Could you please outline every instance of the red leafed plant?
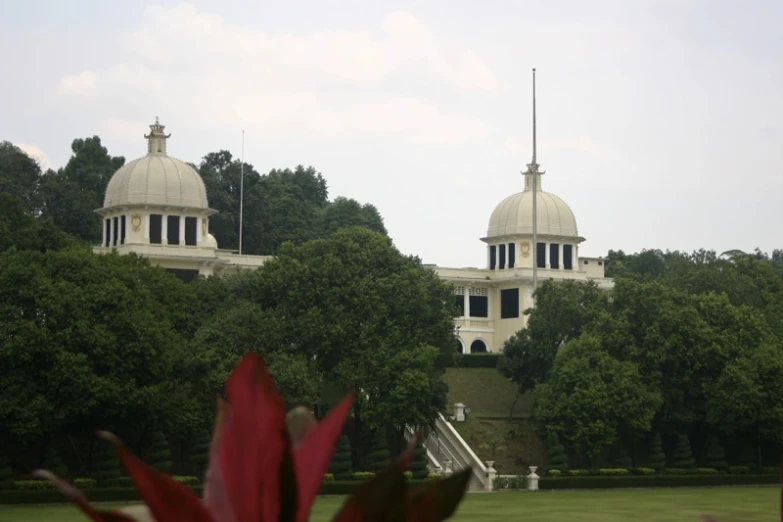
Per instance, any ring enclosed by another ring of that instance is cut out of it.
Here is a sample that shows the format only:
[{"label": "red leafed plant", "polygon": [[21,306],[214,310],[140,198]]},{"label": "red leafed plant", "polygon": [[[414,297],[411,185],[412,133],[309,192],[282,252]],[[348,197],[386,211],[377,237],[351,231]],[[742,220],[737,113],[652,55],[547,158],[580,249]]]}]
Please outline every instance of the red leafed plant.
[{"label": "red leafed plant", "polygon": [[[99,432],[100,436],[112,442],[146,504],[143,517],[159,522],[306,522],[352,404],[352,396],[346,396],[319,424],[308,410],[298,409],[287,415],[284,404],[262,359],[255,354],[246,354],[235,368],[226,383],[226,401],[218,400],[218,411],[204,486],[204,498],[200,500],[191,489],[150,467],[127,451],[116,437],[106,432]],[[469,468],[442,480],[437,480],[409,490],[404,475],[414,447],[413,442],[404,454],[386,470],[358,486],[335,517],[333,522],[438,522],[449,518],[463,498],[471,472]],[[45,470],[38,470],[36,476],[49,479],[92,520],[98,522],[133,521],[132,510],[110,512],[93,509],[79,490],[64,480]]]}]

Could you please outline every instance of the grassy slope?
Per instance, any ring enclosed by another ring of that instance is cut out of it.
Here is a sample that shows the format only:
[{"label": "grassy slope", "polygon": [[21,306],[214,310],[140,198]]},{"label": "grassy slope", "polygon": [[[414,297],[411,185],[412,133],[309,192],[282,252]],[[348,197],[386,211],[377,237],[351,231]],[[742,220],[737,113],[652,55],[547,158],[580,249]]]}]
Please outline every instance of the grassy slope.
[{"label": "grassy slope", "polygon": [[[448,368],[444,377],[449,386],[448,404],[452,405],[456,402],[461,402],[470,408],[471,412],[465,423],[452,423],[482,460],[495,460],[495,467],[500,474],[513,475],[520,472],[521,465],[542,465],[545,450],[535,432],[534,422],[530,418],[532,411],[533,401],[530,395],[521,396],[516,400],[516,388],[494,368]],[[493,440],[498,441],[494,453],[490,444],[485,443]],[[509,420],[509,412],[513,414]]]},{"label": "grassy slope", "polygon": [[[456,522],[483,522],[517,520],[541,522],[570,520],[588,522],[626,522],[630,520],[642,522],[699,522],[703,515],[711,515],[719,522],[737,522],[741,521],[768,522],[779,520],[779,488],[769,487],[697,488],[539,492],[515,492],[491,494],[469,494],[452,520]],[[73,506],[46,507],[26,506],[22,507],[0,507],[0,522],[86,522],[85,518]],[[343,498],[319,498],[310,519],[314,522],[328,522],[344,501]]]}]

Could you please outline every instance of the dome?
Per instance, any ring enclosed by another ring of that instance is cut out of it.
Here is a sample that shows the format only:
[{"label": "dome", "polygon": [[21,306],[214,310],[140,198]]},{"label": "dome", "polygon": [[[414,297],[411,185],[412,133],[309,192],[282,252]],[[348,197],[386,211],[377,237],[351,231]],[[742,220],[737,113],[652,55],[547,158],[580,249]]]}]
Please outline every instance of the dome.
[{"label": "dome", "polygon": [[569,205],[556,195],[540,190],[542,172],[538,170],[538,165],[534,163],[528,166],[528,171],[524,173],[525,177],[525,186],[524,190],[508,197],[499,203],[491,214],[486,239],[497,237],[517,235],[533,235],[533,194],[536,193],[537,217],[537,234],[553,236],[578,237],[578,230],[575,217]]},{"label": "dome", "polygon": [[109,182],[105,193],[104,208],[128,205],[148,205],[180,207],[194,209],[209,209],[205,185],[199,173],[192,167],[186,163],[167,155],[166,141],[169,136],[163,133],[164,127],[157,122],[151,126],[151,133],[144,136],[148,141],[148,154],[126,164],[115,173]]},{"label": "dome", "polygon": [[[498,204],[491,215],[488,228],[487,236],[491,237],[515,235],[532,235],[533,229],[532,209],[533,203],[533,191],[524,191],[509,196]],[[553,194],[537,190],[537,233],[543,235],[578,237],[578,231],[575,217],[572,211],[565,201]]]},{"label": "dome", "polygon": [[216,249],[218,248],[218,244],[216,238],[210,233],[208,233],[204,241],[202,241],[201,246],[207,248],[212,248]]}]

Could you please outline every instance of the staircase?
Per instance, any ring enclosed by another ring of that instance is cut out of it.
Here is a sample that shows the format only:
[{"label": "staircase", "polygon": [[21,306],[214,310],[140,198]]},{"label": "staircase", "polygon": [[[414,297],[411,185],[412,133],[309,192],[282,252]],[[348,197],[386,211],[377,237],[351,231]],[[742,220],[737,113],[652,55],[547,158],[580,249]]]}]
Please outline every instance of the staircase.
[{"label": "staircase", "polygon": [[[483,463],[459,434],[453,426],[443,415],[439,414],[435,424],[435,428],[424,441],[424,446],[427,451],[430,471],[440,473],[446,473],[450,470],[456,472],[468,467],[472,467],[472,475],[469,485],[469,491],[492,491],[492,481],[495,475],[494,468],[489,474],[487,466]],[[413,436],[413,431],[408,429],[409,436]]]}]

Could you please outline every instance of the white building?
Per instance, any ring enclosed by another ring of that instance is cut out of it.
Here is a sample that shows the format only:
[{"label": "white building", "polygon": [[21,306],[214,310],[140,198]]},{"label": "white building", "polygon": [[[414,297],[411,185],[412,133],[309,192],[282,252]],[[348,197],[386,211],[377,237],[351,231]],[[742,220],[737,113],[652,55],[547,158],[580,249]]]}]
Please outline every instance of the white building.
[{"label": "white building", "polygon": [[[579,246],[585,239],[579,235],[576,219],[570,207],[556,195],[541,190],[541,173],[534,159],[524,176],[524,189],[500,202],[490,216],[487,236],[481,239],[487,244],[487,266],[483,268],[459,268],[433,267],[440,277],[453,284],[462,314],[456,321],[460,352],[498,352],[509,337],[525,325],[524,309],[532,306],[534,279],[597,281],[601,287],[611,288],[613,282],[604,276],[603,259],[578,256]],[[209,217],[217,211],[209,208],[205,185],[198,172],[188,164],[167,155],[168,136],[156,118],[147,139],[147,155],[126,164],[114,174],[107,187],[103,208],[97,211],[103,218],[103,242],[95,251],[100,254],[115,250],[122,254],[134,252],[171,271],[186,282],[200,275],[208,276],[232,269],[255,269],[263,264],[270,256],[240,255],[236,252],[219,249],[215,237],[209,233]],[[533,221],[533,199],[535,193],[537,220]],[[534,258],[538,262],[534,275]],[[534,247],[534,227],[537,236]]]}]

